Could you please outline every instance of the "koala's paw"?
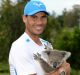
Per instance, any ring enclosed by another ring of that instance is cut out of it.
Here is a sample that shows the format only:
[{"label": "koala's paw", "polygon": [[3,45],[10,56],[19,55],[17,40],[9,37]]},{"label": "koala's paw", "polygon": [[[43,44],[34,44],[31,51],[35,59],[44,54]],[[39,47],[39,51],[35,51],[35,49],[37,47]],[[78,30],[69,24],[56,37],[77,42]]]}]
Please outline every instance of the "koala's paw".
[{"label": "koala's paw", "polygon": [[38,60],[41,59],[41,54],[37,53],[38,54],[34,54],[34,59]]}]

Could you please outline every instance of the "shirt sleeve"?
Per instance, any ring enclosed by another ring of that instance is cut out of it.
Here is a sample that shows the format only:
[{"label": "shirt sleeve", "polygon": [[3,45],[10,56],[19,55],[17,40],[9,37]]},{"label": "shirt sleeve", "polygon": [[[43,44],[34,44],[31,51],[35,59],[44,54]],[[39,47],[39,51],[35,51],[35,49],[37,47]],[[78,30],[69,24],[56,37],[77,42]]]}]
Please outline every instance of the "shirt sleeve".
[{"label": "shirt sleeve", "polygon": [[36,72],[34,61],[34,59],[33,59],[31,54],[29,52],[25,52],[25,49],[20,47],[12,47],[11,50],[10,57],[10,61],[13,66],[14,66],[16,73],[16,75],[24,75],[35,74]]}]

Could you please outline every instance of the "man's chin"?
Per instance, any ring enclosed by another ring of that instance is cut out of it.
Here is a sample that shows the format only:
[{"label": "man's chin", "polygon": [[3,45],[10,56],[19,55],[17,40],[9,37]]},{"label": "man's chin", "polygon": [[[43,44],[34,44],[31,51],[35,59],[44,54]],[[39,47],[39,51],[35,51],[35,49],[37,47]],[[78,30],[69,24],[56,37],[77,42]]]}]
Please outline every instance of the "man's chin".
[{"label": "man's chin", "polygon": [[39,33],[35,33],[35,35],[40,35],[44,32],[37,32]]},{"label": "man's chin", "polygon": [[39,31],[35,32],[35,34],[39,35],[43,33],[43,31]]}]

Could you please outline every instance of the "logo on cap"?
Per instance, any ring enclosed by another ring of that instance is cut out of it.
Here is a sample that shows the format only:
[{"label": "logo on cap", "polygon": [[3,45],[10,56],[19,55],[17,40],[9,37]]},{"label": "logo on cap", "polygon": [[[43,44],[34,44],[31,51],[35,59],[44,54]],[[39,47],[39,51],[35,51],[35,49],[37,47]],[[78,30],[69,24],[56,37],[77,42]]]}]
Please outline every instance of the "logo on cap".
[{"label": "logo on cap", "polygon": [[40,3],[34,2],[33,5],[35,5],[39,7],[44,4]]}]

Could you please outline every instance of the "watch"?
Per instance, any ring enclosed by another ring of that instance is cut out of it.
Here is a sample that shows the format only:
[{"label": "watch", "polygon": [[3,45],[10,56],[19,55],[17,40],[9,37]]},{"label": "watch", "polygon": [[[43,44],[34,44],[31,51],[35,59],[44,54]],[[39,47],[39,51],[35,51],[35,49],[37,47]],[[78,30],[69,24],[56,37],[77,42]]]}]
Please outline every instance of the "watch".
[{"label": "watch", "polygon": [[64,71],[60,72],[60,75],[66,75],[65,71],[63,70]]}]

